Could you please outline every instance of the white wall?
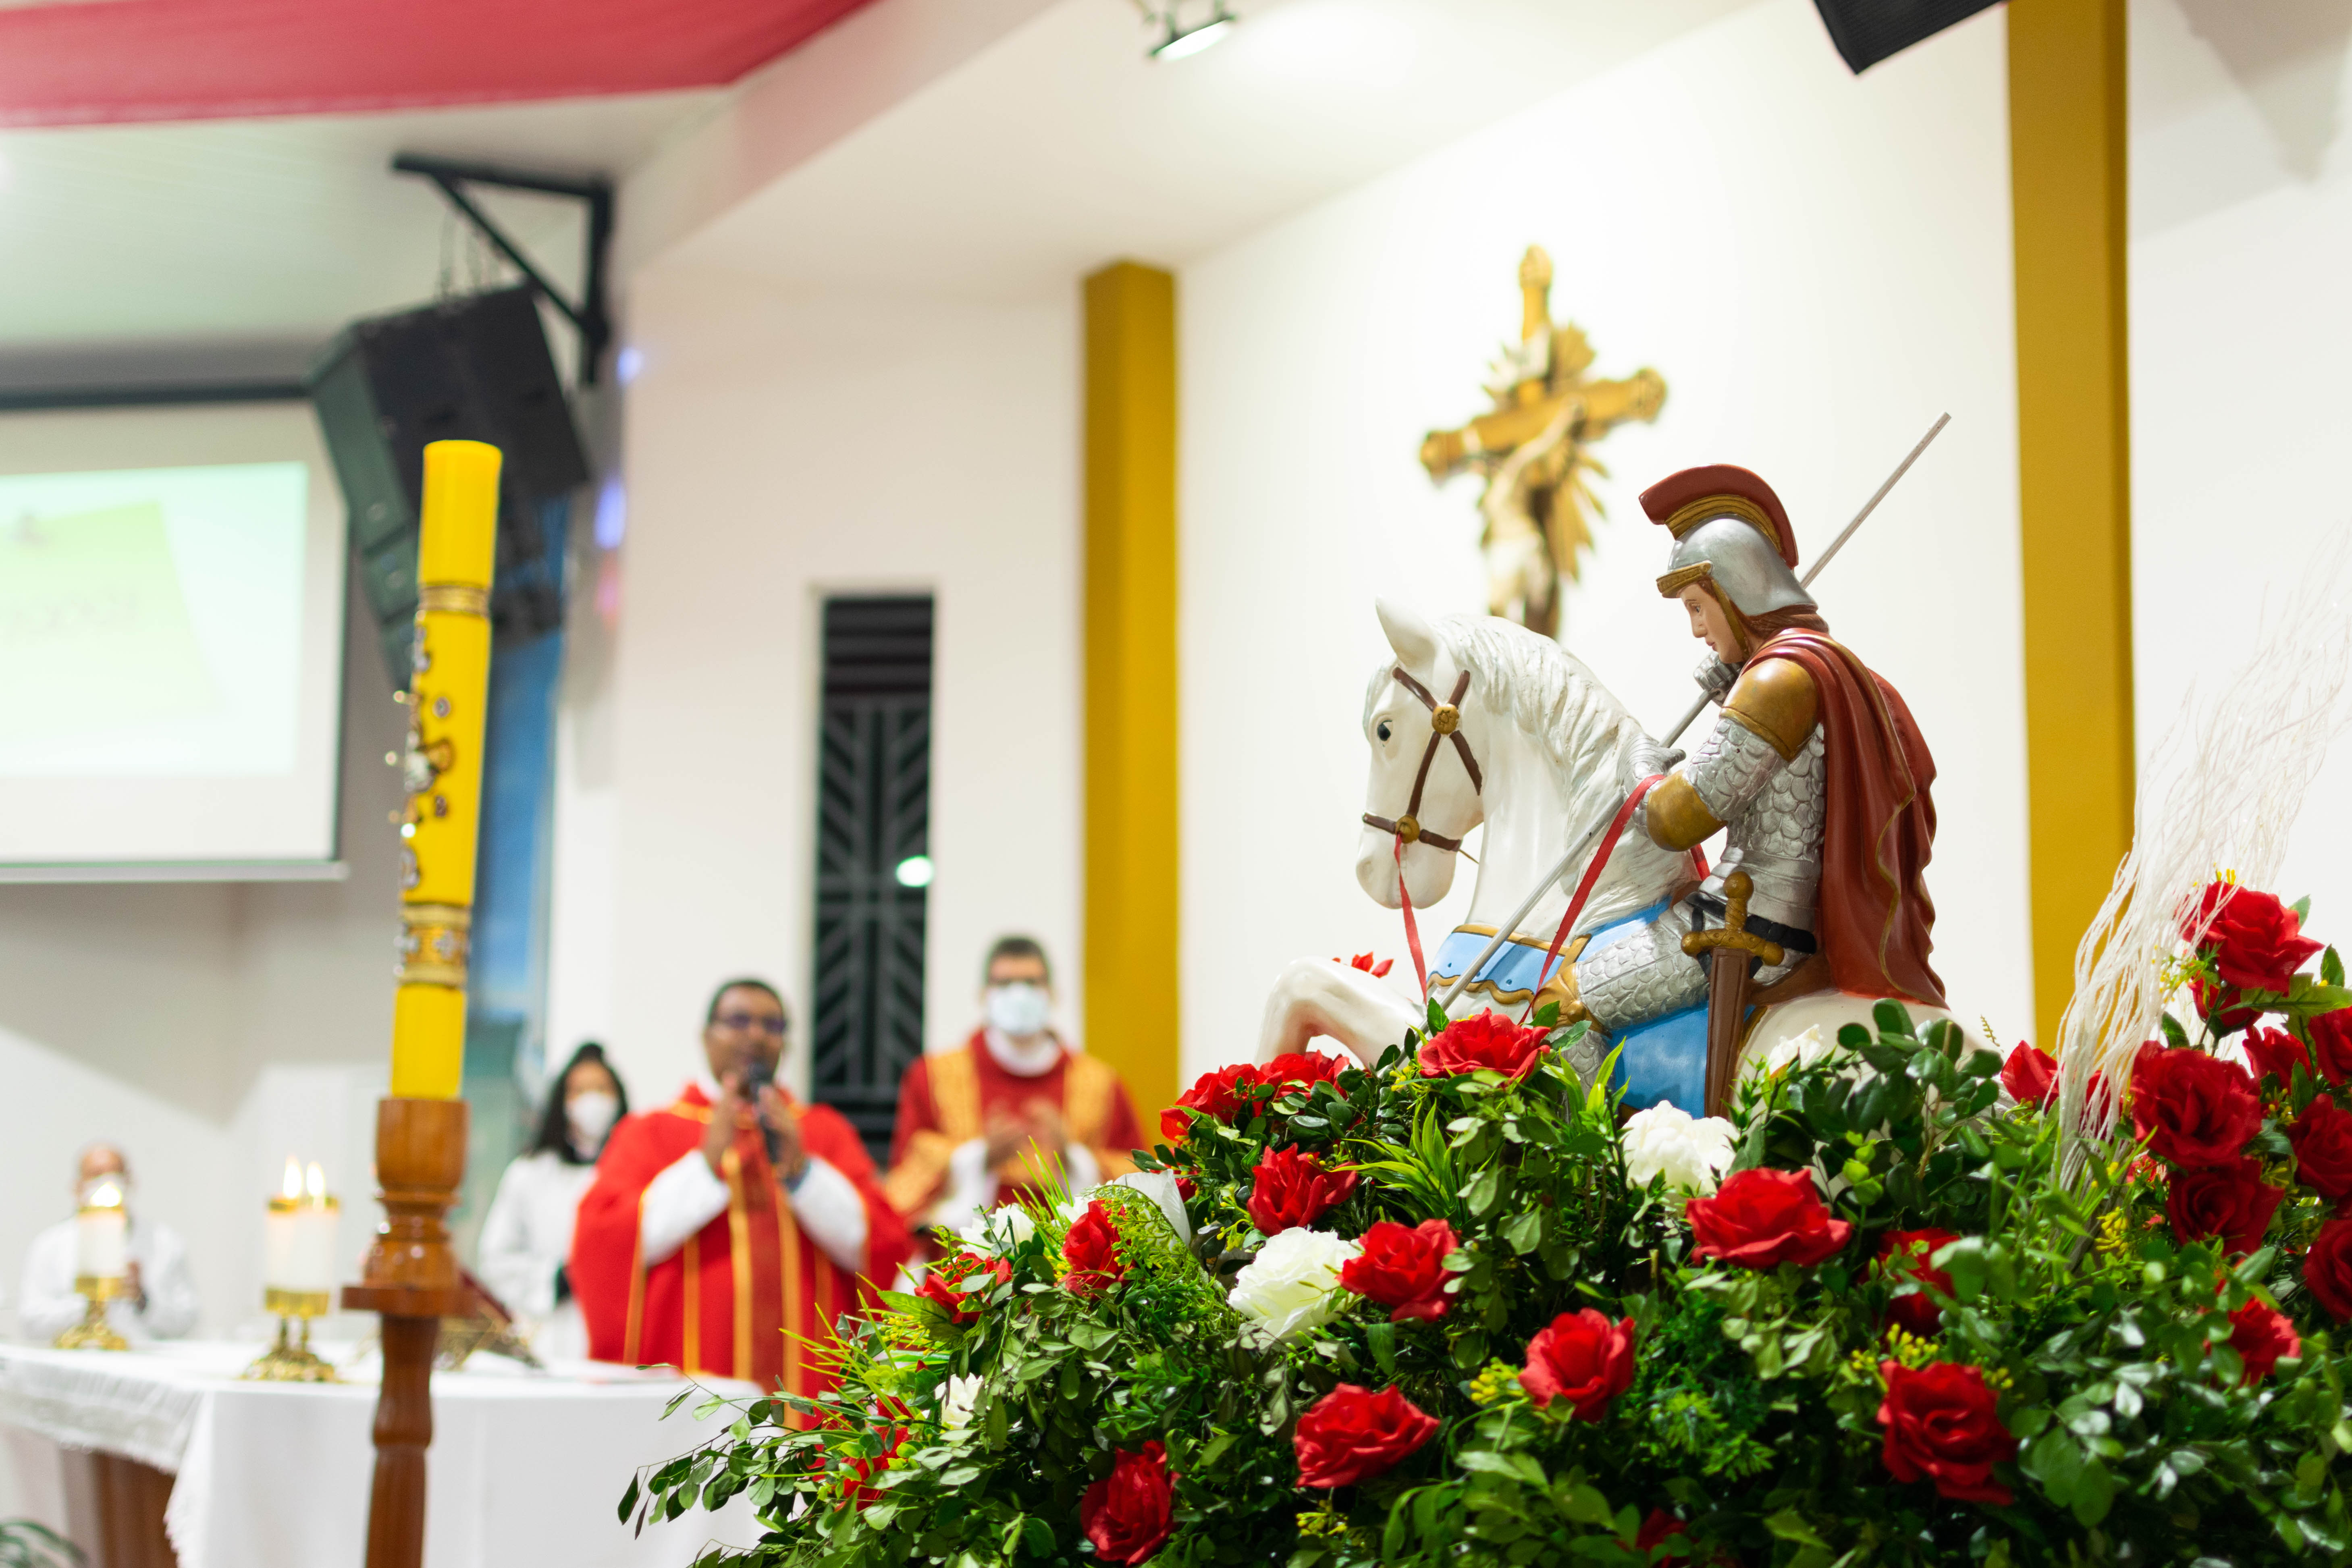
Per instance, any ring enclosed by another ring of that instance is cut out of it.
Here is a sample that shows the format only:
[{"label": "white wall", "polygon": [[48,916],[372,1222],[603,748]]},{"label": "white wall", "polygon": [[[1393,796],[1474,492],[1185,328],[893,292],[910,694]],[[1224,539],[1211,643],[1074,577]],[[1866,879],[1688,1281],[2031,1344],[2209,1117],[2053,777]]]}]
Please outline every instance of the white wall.
[{"label": "white wall", "polygon": [[[2352,510],[2342,479],[2346,431],[2351,425],[2352,300],[2343,283],[2342,258],[2352,247],[2352,148],[2344,127],[2352,9],[2339,4],[2244,5],[2230,0],[2136,0],[2131,8],[2131,297],[2133,534],[2137,738],[2144,759],[2180,711],[2193,681],[2210,696],[2250,657],[2255,634],[2307,573],[2331,562],[2338,574],[2336,616],[2352,614],[2345,538]],[[2352,939],[2352,853],[2339,815],[2352,793],[2352,746],[2339,739],[2296,827],[2275,890],[2287,899],[2314,894],[2312,931],[2339,944]]]},{"label": "white wall", "polygon": [[[1937,961],[1957,1008],[2015,1037],[2030,1028],[2011,277],[2003,18],[1991,11],[1856,79],[1836,60],[1805,0],[1769,0],[1188,267],[1181,273],[1185,1074],[1246,1053],[1268,982],[1289,958],[1378,948],[1411,985],[1399,918],[1367,900],[1350,875],[1366,764],[1358,716],[1364,679],[1385,652],[1370,606],[1381,593],[1443,612],[1483,606],[1473,479],[1433,492],[1414,459],[1422,433],[1481,412],[1480,374],[1497,341],[1517,332],[1517,260],[1530,241],[1555,256],[1554,314],[1587,327],[1607,375],[1654,364],[1671,388],[1662,419],[1607,440],[1609,521],[1570,608],[1566,640],[1620,696],[1662,728],[1686,705],[1697,647],[1654,588],[1665,544],[1633,500],[1645,484],[1690,463],[1739,461],[1766,475],[1788,505],[1807,552],[1818,552],[1940,411],[1954,424],[1818,587],[1832,628],[1907,696],[1937,759]],[[1423,931],[1430,943],[1458,917],[1467,878]]]},{"label": "white wall", "polygon": [[341,821],[346,881],[298,884],[0,887],[0,1287],[13,1306],[24,1251],[37,1230],[70,1214],[74,1155],[93,1140],[121,1143],[134,1169],[134,1211],[170,1225],[186,1238],[204,1305],[203,1332],[224,1333],[259,1316],[262,1208],[289,1153],[322,1162],[346,1208],[341,1240],[348,1279],[378,1218],[371,1169],[373,1107],[388,1068],[394,941],[398,931],[397,842],[386,820],[401,795],[383,754],[400,743],[403,725],[369,634],[354,623],[346,640]]},{"label": "white wall", "polygon": [[630,336],[645,358],[630,394],[625,449],[630,508],[607,673],[569,691],[557,872],[551,1049],[601,1034],[641,1102],[660,1103],[693,1067],[708,988],[733,973],[772,975],[805,1019],[812,898],[815,708],[821,598],[833,591],[927,589],[937,595],[933,766],[927,1034],[933,1049],[959,1041],[976,1023],[977,967],[987,941],[1003,930],[1034,931],[1063,962],[1065,1018],[1076,1020],[1078,916],[1077,348],[1076,285],[1038,304],[971,306],[902,297],[786,294],[736,274],[669,263],[638,275],[629,297]]}]

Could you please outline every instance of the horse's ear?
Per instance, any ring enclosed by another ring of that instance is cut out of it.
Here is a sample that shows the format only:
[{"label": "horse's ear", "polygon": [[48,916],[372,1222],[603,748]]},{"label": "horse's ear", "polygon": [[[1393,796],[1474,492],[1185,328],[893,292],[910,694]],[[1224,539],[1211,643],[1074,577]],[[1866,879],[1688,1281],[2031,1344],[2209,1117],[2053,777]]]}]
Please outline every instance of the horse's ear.
[{"label": "horse's ear", "polygon": [[1411,671],[1429,672],[1433,670],[1438,658],[1438,642],[1433,626],[1424,617],[1411,608],[1384,598],[1376,599],[1376,609],[1383,630],[1400,665]]}]

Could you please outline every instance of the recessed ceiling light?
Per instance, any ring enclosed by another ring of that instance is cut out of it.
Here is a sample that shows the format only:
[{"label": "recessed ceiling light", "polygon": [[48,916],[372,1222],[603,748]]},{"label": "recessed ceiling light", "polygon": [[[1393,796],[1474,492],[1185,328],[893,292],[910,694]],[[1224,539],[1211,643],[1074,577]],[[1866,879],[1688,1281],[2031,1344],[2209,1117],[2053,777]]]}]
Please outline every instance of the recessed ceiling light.
[{"label": "recessed ceiling light", "polygon": [[[1148,51],[1155,59],[1177,59],[1203,51],[1229,35],[1237,18],[1231,14],[1225,0],[1209,0],[1206,5],[1178,0],[1136,0],[1147,21],[1163,35]],[[1190,10],[1198,19],[1187,24],[1183,16]]]}]

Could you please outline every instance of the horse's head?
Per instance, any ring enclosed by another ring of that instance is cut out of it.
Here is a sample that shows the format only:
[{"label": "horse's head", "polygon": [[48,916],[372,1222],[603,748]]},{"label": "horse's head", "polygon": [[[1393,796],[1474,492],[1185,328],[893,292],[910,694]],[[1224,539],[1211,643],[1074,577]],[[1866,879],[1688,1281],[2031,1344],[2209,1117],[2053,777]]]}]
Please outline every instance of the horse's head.
[{"label": "horse's head", "polygon": [[[1492,726],[1475,685],[1454,700],[1465,668],[1448,654],[1429,620],[1403,607],[1381,600],[1377,610],[1394,656],[1377,668],[1367,689],[1363,721],[1370,755],[1365,815],[1398,825],[1404,841],[1402,859],[1404,885],[1416,906],[1426,907],[1446,896],[1454,874],[1455,854],[1444,844],[1455,844],[1484,818],[1479,789],[1453,735],[1458,734],[1473,758],[1486,755],[1482,744]],[[1399,908],[1398,833],[1367,823],[1360,835],[1356,873],[1362,889],[1386,908]],[[1395,677],[1401,668],[1421,689]]]}]

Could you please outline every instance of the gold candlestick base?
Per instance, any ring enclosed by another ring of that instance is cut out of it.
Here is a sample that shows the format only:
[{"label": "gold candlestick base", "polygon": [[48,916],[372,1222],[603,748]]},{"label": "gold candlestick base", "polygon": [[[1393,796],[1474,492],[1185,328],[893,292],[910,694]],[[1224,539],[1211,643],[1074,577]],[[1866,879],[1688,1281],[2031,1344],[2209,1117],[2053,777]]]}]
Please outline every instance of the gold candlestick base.
[{"label": "gold candlestick base", "polygon": [[[340,1381],[334,1366],[313,1352],[309,1343],[309,1320],[324,1312],[329,1300],[328,1293],[283,1292],[273,1289],[268,1292],[268,1306],[279,1313],[277,1342],[240,1375],[247,1380],[327,1383]],[[289,1337],[291,1324],[300,1323],[299,1342]]]},{"label": "gold candlestick base", "polygon": [[76,1288],[87,1302],[84,1321],[66,1330],[54,1342],[54,1348],[71,1350],[128,1351],[130,1343],[110,1325],[107,1316],[106,1300],[122,1293],[121,1279],[85,1276],[77,1278]]}]

